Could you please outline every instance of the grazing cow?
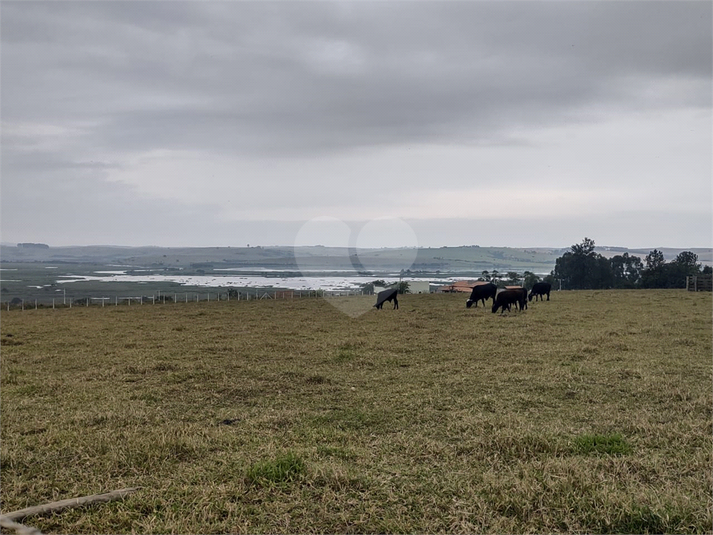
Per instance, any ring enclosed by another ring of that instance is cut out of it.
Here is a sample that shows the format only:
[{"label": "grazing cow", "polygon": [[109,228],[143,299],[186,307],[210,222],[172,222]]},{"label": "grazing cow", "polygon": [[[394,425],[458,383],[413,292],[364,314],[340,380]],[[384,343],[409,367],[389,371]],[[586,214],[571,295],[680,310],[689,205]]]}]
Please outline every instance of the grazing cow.
[{"label": "grazing cow", "polygon": [[494,299],[494,303],[492,307],[492,313],[496,313],[499,308],[503,308],[501,313],[504,313],[506,309],[511,311],[511,305],[514,304],[519,305],[521,311],[525,307],[526,292],[518,290],[504,290],[496,294]]},{"label": "grazing cow", "polygon": [[382,291],[377,294],[377,304],[373,305],[376,309],[381,310],[383,305],[386,301],[393,301],[393,309],[398,309],[399,308],[397,296],[399,291],[396,289],[388,289]]},{"label": "grazing cow", "polygon": [[487,283],[474,286],[470,297],[466,302],[466,307],[470,309],[474,302],[477,309],[477,301],[482,301],[485,307],[485,300],[492,298],[494,301],[497,290],[497,286],[492,283]]},{"label": "grazing cow", "polygon": [[547,295],[547,301],[551,300],[550,299],[551,284],[546,282],[539,282],[535,283],[532,289],[529,294],[528,299],[531,302],[534,296],[536,301],[538,296],[540,297],[540,300],[544,300],[543,295]]},{"label": "grazing cow", "polygon": [[515,288],[510,287],[505,289],[508,290],[517,291],[522,293],[522,299],[517,302],[521,310],[528,308],[528,293],[527,289],[523,287],[519,287]]}]

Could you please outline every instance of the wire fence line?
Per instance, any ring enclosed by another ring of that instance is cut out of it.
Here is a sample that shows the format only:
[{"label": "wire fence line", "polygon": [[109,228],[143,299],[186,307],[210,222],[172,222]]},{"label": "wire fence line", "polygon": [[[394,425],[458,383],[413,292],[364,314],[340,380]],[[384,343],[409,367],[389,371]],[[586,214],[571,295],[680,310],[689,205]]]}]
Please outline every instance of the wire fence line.
[{"label": "wire fence line", "polygon": [[240,290],[230,289],[225,291],[211,292],[163,292],[159,291],[150,295],[143,295],[135,296],[121,295],[94,297],[95,296],[72,297],[64,295],[60,297],[43,297],[26,299],[18,298],[0,302],[0,308],[5,311],[16,310],[51,309],[81,307],[134,306],[219,301],[234,301],[275,300],[313,298],[325,298],[347,296],[372,295],[360,290],[286,290],[264,289],[244,289]]}]

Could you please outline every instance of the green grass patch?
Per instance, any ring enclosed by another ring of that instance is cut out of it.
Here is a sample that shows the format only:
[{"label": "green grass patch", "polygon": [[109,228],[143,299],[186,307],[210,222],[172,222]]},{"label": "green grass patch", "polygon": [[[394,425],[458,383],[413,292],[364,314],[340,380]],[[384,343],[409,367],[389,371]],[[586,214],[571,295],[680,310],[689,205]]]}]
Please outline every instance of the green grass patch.
[{"label": "green grass patch", "polygon": [[258,462],[250,467],[247,472],[246,477],[247,482],[251,484],[261,485],[282,484],[292,482],[303,476],[305,472],[305,465],[302,459],[293,453],[288,453],[277,456],[275,459]]},{"label": "green grass patch", "polygon": [[657,534],[668,533],[689,533],[698,531],[694,528],[696,524],[695,516],[668,506],[656,509],[646,505],[635,504],[619,513],[610,524],[601,526],[601,532],[606,533]]},{"label": "green grass patch", "polygon": [[342,363],[352,361],[358,357],[358,350],[357,345],[350,343],[340,345],[337,349],[335,357],[335,362]]},{"label": "green grass patch", "polygon": [[605,455],[629,455],[633,450],[630,444],[623,438],[621,434],[616,433],[614,434],[584,434],[576,437],[573,442],[573,450],[575,454],[586,455],[598,454]]}]

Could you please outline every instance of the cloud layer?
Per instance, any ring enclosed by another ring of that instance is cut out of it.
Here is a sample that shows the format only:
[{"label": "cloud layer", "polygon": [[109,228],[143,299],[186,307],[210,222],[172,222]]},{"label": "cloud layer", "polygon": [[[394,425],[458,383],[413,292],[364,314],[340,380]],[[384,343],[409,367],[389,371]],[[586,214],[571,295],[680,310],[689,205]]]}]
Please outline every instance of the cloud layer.
[{"label": "cloud layer", "polygon": [[[427,220],[503,221],[511,218],[544,229],[540,245],[569,245],[571,236],[544,223],[551,220],[587,220],[594,238],[619,214],[658,214],[636,231],[622,219],[620,245],[700,246],[711,245],[711,119],[712,11],[710,2],[113,2],[9,2],[2,5],[2,240],[7,241],[189,245],[232,245],[238,226],[252,243],[290,243],[303,221],[322,215],[360,221],[396,215],[427,229]],[[522,237],[492,229],[493,245],[511,245]],[[661,244],[667,225],[682,233]]]}]

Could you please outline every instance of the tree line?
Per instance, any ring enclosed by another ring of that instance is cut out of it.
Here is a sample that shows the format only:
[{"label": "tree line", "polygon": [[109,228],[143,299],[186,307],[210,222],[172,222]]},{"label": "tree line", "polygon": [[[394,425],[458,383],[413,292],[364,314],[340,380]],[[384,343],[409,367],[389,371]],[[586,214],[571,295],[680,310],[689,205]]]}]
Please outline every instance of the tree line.
[{"label": "tree line", "polygon": [[570,250],[556,260],[555,268],[547,278],[553,283],[553,287],[558,288],[560,281],[562,289],[596,289],[619,288],[623,289],[646,288],[685,288],[687,276],[710,275],[713,271],[712,266],[702,266],[698,261],[698,256],[690,251],[684,251],[678,254],[674,260],[666,262],[661,251],[654,249],[643,260],[626,252],[609,258],[595,252],[595,242],[586,236],[582,242],[571,246]]},{"label": "tree line", "polygon": [[[605,289],[666,288],[685,288],[687,276],[712,275],[713,267],[700,265],[697,254],[690,251],[684,251],[678,254],[674,260],[666,262],[663,253],[655,248],[643,260],[627,252],[607,258],[595,251],[595,242],[586,236],[581,243],[572,245],[569,250],[556,260],[554,270],[544,278],[526,270],[522,275],[512,270],[502,274],[497,270],[483,271],[477,280],[491,282],[499,286],[518,285],[531,289],[536,282],[549,282],[554,289]],[[387,283],[381,279],[361,285],[361,290],[366,294],[374,294],[374,286],[388,288],[397,288],[400,294],[410,292],[408,282]]]}]

